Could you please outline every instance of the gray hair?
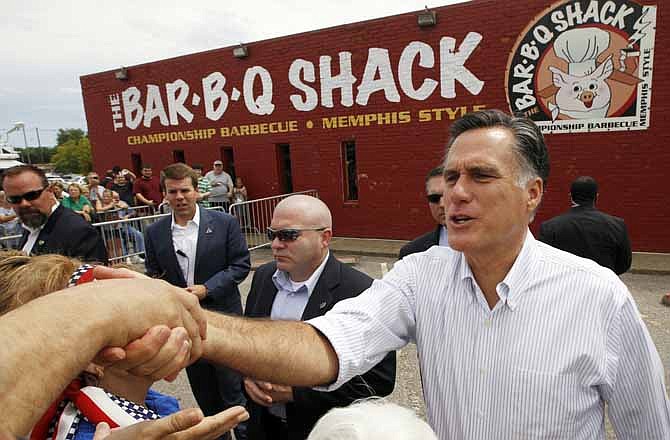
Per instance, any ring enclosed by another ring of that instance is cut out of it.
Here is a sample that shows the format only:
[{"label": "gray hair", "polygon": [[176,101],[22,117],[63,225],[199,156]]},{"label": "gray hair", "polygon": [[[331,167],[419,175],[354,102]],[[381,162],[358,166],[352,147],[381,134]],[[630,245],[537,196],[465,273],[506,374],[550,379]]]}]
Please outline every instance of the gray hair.
[{"label": "gray hair", "polygon": [[515,139],[513,151],[517,159],[519,170],[517,178],[517,184],[522,187],[530,180],[537,177],[541,178],[545,187],[549,176],[550,168],[549,154],[540,128],[530,119],[522,116],[511,116],[499,110],[484,110],[468,113],[453,123],[450,128],[450,139],[447,146],[447,151],[455,141],[457,137],[472,129],[501,127],[510,131]]}]

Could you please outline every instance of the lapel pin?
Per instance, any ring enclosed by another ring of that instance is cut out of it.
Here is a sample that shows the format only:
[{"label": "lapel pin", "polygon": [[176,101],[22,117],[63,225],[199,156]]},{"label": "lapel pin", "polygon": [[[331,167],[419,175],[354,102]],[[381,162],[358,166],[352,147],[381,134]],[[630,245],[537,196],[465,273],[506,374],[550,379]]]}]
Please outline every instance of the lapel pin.
[{"label": "lapel pin", "polygon": [[43,240],[39,240],[38,243],[39,247],[40,246],[44,245],[45,241]]},{"label": "lapel pin", "polygon": [[326,302],[322,302],[319,306],[320,309],[324,309],[322,308],[326,307],[327,303]]},{"label": "lapel pin", "polygon": [[208,227],[205,232],[205,234],[210,234],[214,231],[212,229]]}]

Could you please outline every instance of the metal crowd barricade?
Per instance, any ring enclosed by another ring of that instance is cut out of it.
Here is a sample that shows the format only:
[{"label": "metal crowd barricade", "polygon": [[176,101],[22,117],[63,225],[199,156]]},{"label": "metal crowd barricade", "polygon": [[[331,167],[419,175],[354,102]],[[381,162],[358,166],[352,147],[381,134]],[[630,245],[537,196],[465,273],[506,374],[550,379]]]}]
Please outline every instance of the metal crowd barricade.
[{"label": "metal crowd barricade", "polygon": [[[98,217],[101,221],[93,224],[99,232],[106,246],[110,263],[118,263],[122,262],[135,263],[142,263],[141,256],[145,252],[144,237],[144,232],[147,227],[159,219],[172,214],[168,213],[170,212],[151,215],[140,216],[136,215],[143,210],[128,208],[123,210],[114,210],[98,213]],[[222,207],[206,208],[213,210],[223,211]]]},{"label": "metal crowd barricade", "polygon": [[18,234],[20,235],[12,235],[0,237],[0,249],[17,249],[18,247],[19,242],[22,235]]},{"label": "metal crowd barricade", "polygon": [[99,232],[106,246],[110,263],[117,263],[125,261],[131,263],[142,263],[140,256],[145,250],[144,243],[144,229],[159,218],[168,214],[137,216],[138,212],[144,212],[141,210],[127,208],[125,209],[118,209],[102,212],[98,212],[98,219],[101,220],[93,225]]},{"label": "metal crowd barricade", "polygon": [[271,243],[267,240],[266,229],[271,225],[272,214],[276,205],[282,200],[292,195],[301,194],[309,195],[318,198],[318,191],[314,189],[304,191],[242,202],[232,204],[229,209],[229,213],[237,218],[240,224],[240,228],[245,235],[249,251],[269,245]]},{"label": "metal crowd barricade", "polygon": [[[140,263],[139,255],[144,254],[144,230],[151,224],[170,213],[154,214],[154,208],[150,206],[141,206],[98,212],[96,217],[99,221],[93,224],[101,235],[107,249],[110,263],[131,262]],[[317,189],[298,192],[232,204],[229,208],[229,213],[238,219],[242,231],[245,235],[249,251],[269,245],[265,231],[270,225],[275,206],[282,200],[290,195],[303,194],[318,197]],[[0,248],[16,248],[21,235],[0,237]],[[215,206],[207,209],[225,212],[225,206]]]}]

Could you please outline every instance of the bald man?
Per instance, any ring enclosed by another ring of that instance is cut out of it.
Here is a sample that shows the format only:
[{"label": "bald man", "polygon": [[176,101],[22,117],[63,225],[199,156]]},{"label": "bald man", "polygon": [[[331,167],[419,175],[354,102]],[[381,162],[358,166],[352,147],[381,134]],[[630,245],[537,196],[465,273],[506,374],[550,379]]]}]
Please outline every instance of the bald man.
[{"label": "bald man", "polygon": [[[244,315],[252,317],[269,317],[274,320],[306,320],[322,315],[333,307],[338,301],[355,296],[368,288],[373,281],[370,277],[338,261],[329,251],[329,245],[332,235],[332,219],[328,207],[317,198],[301,195],[287,197],[276,206],[268,233],[274,261],[262,266],[255,272]],[[249,440],[272,439],[305,439],[318,419],[333,407],[345,406],[358,399],[376,395],[383,396],[392,393],[395,380],[395,352],[390,352],[379,364],[362,376],[356,376],[338,390],[328,393],[316,391],[310,388],[282,386],[245,378],[245,388],[249,398],[247,408],[251,416],[248,425],[248,436]]]}]

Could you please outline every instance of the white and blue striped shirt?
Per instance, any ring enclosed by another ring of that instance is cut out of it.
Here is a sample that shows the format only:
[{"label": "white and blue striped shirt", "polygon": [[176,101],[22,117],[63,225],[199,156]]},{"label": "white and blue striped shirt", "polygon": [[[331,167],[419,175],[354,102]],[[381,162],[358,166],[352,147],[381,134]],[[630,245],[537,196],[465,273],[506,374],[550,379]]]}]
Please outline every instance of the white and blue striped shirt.
[{"label": "white and blue striped shirt", "polygon": [[615,274],[591,261],[561,251],[539,242],[528,232],[524,245],[513,266],[497,288],[500,300],[491,311],[462,253],[446,247],[434,247],[423,253],[413,254],[396,263],[392,271],[359,296],[339,303],[327,315],[308,321],[329,339],[339,358],[339,377],[329,389],[333,389],[375,365],[388,351],[398,349],[413,340],[417,345],[429,422],[441,439],[605,439],[604,404],[608,405],[609,415],[619,439],[670,439],[670,405],[665,391],[663,367],[655,347],[628,290]]}]

